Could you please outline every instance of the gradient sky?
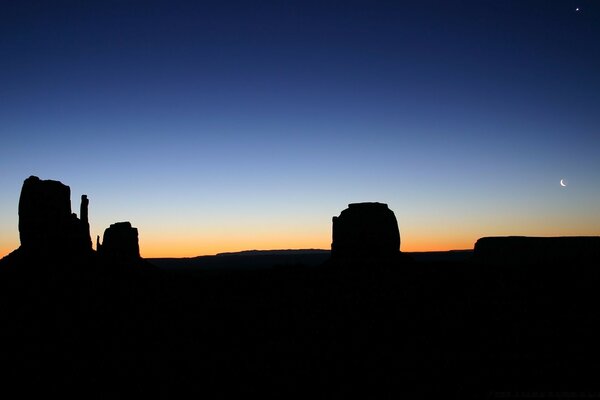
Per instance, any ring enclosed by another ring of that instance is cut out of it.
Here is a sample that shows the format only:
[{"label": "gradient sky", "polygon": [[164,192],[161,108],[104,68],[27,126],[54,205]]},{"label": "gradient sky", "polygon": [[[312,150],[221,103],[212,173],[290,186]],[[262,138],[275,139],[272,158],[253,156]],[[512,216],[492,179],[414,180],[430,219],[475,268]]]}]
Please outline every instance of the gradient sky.
[{"label": "gradient sky", "polygon": [[[399,221],[403,251],[471,248],[478,237],[492,235],[600,235],[600,1],[592,1],[313,1],[78,1],[3,1],[0,6],[0,257],[18,247],[18,200],[22,181],[31,175],[59,180],[71,187],[73,211],[78,211],[80,194],[89,195],[92,236],[100,235],[111,223],[128,220],[139,229],[142,256],[192,256],[247,249],[330,248],[332,218],[353,202],[372,201],[387,202]],[[562,177],[568,181],[566,189],[558,185]]]}]

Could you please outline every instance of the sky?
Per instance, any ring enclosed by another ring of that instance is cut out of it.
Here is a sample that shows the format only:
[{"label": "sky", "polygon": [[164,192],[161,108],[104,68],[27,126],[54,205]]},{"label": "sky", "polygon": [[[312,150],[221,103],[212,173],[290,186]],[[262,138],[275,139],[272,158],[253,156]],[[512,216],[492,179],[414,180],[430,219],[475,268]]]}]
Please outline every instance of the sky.
[{"label": "sky", "polygon": [[23,180],[32,175],[69,184],[73,211],[78,212],[81,193],[89,196],[91,231],[93,239],[113,222],[129,221],[137,228],[143,257],[185,257],[251,249],[330,248],[332,218],[353,202],[375,201],[387,203],[398,219],[402,251],[469,249],[479,237],[501,235],[600,235],[600,0],[512,1],[184,1],[170,0],[34,1],[0,2],[0,257],[19,247],[17,204]]}]

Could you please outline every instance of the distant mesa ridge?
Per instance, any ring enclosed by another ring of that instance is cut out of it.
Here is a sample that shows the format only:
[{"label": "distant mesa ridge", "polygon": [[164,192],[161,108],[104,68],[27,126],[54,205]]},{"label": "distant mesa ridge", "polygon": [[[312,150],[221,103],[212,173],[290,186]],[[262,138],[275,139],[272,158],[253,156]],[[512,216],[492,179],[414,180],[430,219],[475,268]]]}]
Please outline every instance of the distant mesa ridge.
[{"label": "distant mesa ridge", "polygon": [[596,236],[550,237],[538,237],[509,236],[505,237],[487,237],[481,238],[475,243],[474,252],[474,260],[483,264],[502,264],[511,265],[518,264],[531,265],[540,264],[596,263],[600,261],[600,237]]},{"label": "distant mesa ridge", "polygon": [[400,236],[397,221],[393,211],[389,209],[387,204],[375,202],[351,203],[347,209],[343,210],[338,217],[332,217],[332,259],[364,258],[369,257],[392,258],[398,256],[400,252]]},{"label": "distant mesa ridge", "polygon": [[218,253],[214,256],[228,257],[235,256],[258,256],[281,255],[310,254],[329,254],[331,250],[318,249],[314,249],[285,249],[263,250],[246,250],[234,252],[226,252]]}]

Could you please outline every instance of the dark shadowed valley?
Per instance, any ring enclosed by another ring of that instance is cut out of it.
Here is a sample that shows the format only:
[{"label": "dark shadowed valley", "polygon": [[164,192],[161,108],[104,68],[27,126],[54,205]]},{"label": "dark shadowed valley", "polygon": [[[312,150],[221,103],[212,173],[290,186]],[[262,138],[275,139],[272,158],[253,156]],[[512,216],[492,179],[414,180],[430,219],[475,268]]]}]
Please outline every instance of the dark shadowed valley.
[{"label": "dark shadowed valley", "polygon": [[499,398],[508,393],[529,392],[594,394],[599,388],[597,374],[600,352],[598,341],[599,238],[481,238],[472,252],[400,253],[400,236],[394,214],[384,203],[354,203],[333,220],[333,250],[247,252],[197,258],[144,260],[139,257],[137,231],[129,222],[110,225],[96,251],[92,250],[87,214],[88,200],[82,198],[80,218],[71,213],[69,186],[32,177],[25,181],[19,206],[21,247],[0,261],[0,341],[5,387],[13,386],[23,392],[76,393],[84,397],[121,394],[173,396],[177,391],[217,397],[233,395],[281,395],[302,394],[317,398],[346,397],[359,393],[379,397],[417,397],[443,394],[470,398]]}]

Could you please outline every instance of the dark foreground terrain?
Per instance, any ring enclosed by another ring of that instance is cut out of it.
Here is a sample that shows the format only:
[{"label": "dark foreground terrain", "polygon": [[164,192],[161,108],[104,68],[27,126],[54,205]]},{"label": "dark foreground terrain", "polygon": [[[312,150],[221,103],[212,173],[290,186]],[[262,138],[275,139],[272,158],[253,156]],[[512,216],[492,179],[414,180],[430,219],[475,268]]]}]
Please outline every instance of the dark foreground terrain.
[{"label": "dark foreground terrain", "polygon": [[406,394],[408,399],[443,394],[467,398],[504,398],[537,393],[558,398],[571,395],[593,397],[599,393],[598,285],[600,279],[595,265],[486,266],[467,261],[438,261],[397,264],[378,261],[326,264],[316,267],[291,266],[269,269],[186,274],[160,270],[145,262],[108,265],[91,255],[87,260],[52,262],[36,259],[0,262],[0,344],[3,390],[73,393],[83,396],[124,394],[172,396],[189,391],[212,398],[233,395],[280,395],[301,394],[315,398],[347,397],[359,393],[384,398]]}]

